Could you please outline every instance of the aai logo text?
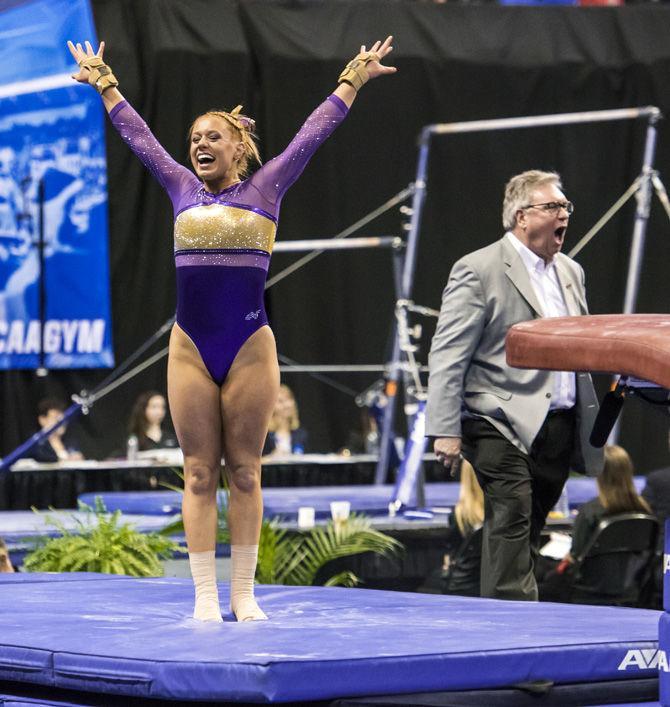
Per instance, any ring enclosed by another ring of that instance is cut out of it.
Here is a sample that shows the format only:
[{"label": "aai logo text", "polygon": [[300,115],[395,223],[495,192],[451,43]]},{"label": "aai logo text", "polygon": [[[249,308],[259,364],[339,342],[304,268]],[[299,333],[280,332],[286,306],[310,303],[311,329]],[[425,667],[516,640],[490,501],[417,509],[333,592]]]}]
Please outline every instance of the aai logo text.
[{"label": "aai logo text", "polygon": [[617,668],[620,671],[625,671],[630,668],[639,670],[654,669],[666,672],[670,672],[666,651],[654,649],[635,649],[633,650],[628,650],[625,656]]}]

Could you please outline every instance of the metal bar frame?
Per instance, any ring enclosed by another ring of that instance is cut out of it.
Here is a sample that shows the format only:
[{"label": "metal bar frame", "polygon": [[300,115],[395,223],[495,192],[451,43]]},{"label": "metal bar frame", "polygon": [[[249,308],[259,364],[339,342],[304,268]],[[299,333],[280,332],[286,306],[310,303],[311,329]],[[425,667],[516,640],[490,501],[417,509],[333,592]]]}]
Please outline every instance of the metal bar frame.
[{"label": "metal bar frame", "polygon": [[280,241],[275,243],[273,249],[273,254],[277,252],[295,252],[316,251],[345,250],[373,248],[398,248],[402,247],[403,243],[401,238],[392,236],[384,236],[382,237],[363,237],[343,239],[316,239],[285,241]]}]

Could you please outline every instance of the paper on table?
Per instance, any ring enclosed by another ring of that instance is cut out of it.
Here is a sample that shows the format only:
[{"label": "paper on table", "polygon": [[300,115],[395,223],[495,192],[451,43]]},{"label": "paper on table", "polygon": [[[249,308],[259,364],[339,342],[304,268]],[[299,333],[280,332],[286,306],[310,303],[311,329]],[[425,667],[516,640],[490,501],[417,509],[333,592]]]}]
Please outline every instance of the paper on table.
[{"label": "paper on table", "polygon": [[571,546],[571,537],[565,533],[552,532],[550,535],[550,539],[540,550],[540,554],[546,557],[557,559],[562,559],[569,553]]}]

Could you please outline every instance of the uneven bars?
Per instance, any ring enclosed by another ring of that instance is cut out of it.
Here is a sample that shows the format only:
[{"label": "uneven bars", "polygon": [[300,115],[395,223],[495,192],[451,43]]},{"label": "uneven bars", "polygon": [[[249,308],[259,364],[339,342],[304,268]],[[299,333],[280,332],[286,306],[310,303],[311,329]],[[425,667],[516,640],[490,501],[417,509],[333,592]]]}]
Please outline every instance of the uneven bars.
[{"label": "uneven bars", "polygon": [[297,252],[317,250],[337,250],[354,249],[377,248],[397,248],[402,247],[403,243],[401,237],[386,236],[384,237],[364,237],[345,239],[334,239],[330,238],[322,239],[278,241],[274,244],[273,252]]},{"label": "uneven bars", "polygon": [[662,117],[660,109],[654,106],[645,107],[581,112],[497,119],[434,124],[425,126],[422,131],[422,141],[426,140],[430,134],[441,134],[475,132],[557,125],[558,126],[572,124],[627,120],[646,117],[656,121]]}]

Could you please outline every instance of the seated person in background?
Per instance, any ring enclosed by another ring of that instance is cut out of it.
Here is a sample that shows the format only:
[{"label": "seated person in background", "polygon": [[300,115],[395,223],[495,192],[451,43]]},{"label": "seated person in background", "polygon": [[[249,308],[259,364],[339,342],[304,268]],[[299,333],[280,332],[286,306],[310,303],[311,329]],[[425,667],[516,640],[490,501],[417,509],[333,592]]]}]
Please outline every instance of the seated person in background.
[{"label": "seated person in background", "polygon": [[[28,454],[31,458],[41,463],[53,463],[61,461],[75,461],[84,459],[82,454],[72,440],[65,439],[67,425],[63,424],[54,431],[49,437],[44,439],[34,447]],[[66,407],[63,402],[55,398],[46,398],[39,401],[37,408],[39,426],[43,430],[47,429],[62,419]]]},{"label": "seated person in background", "polygon": [[547,601],[570,601],[570,576],[569,568],[585,549],[593,533],[603,518],[617,514],[630,512],[651,513],[649,505],[636,491],[633,480],[634,470],[632,461],[626,450],[619,446],[605,446],[604,454],[605,462],[602,472],[597,478],[598,496],[581,506],[573,526],[571,550],[561,561],[553,572],[549,572],[545,580],[540,586],[540,599]]},{"label": "seated person in background", "polygon": [[0,537],[0,573],[11,573],[16,572],[11,562],[9,554],[8,549],[4,541]]},{"label": "seated person in background", "polygon": [[380,436],[378,426],[375,418],[367,406],[360,409],[360,430],[353,430],[348,434],[345,446],[339,450],[339,454],[346,456],[365,454],[378,454],[380,446]]},{"label": "seated person in background", "polygon": [[[478,482],[473,468],[468,461],[463,460],[461,465],[459,499],[449,518],[449,527],[445,545],[445,553],[442,567],[431,575],[421,590],[431,593],[441,593],[468,596],[480,596],[481,532],[485,513],[483,492]],[[473,536],[479,530],[479,543]]]},{"label": "seated person in background", "polygon": [[156,449],[173,448],[178,447],[175,435],[171,431],[164,429],[163,425],[166,415],[166,401],[163,395],[155,391],[148,391],[139,395],[132,410],[129,425],[129,435],[137,438],[139,451],[144,451]]},{"label": "seated person in background", "polygon": [[263,455],[280,456],[295,454],[304,454],[307,441],[307,432],[301,428],[297,404],[292,390],[284,383],[280,387],[278,397],[269,426],[269,430],[263,450]]},{"label": "seated person in background", "polygon": [[652,513],[650,506],[636,491],[633,480],[634,472],[633,463],[625,449],[619,446],[605,446],[605,462],[602,473],[597,477],[598,496],[585,504],[580,508],[573,527],[571,552],[564,559],[570,562],[582,553],[589,539],[601,520],[605,517],[621,513],[631,512]]}]

